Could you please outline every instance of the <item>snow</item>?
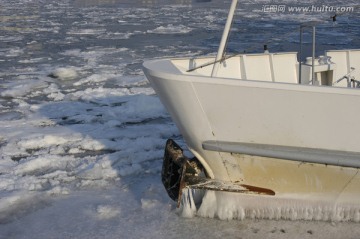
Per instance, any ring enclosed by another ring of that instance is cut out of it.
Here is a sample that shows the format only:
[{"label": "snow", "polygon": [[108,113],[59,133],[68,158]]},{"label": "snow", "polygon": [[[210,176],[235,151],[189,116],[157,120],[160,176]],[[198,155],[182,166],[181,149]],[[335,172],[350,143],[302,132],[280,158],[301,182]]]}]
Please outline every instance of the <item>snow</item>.
[{"label": "snow", "polygon": [[[120,1],[77,1],[3,0],[1,4],[0,53],[0,163],[0,238],[181,238],[185,237],[208,238],[250,238],[311,238],[329,238],[333,237],[352,238],[359,233],[358,224],[352,222],[286,221],[274,216],[272,220],[263,220],[261,214],[250,220],[246,212],[240,210],[236,216],[224,212],[229,210],[224,206],[223,213],[214,209],[213,205],[222,200],[237,201],[228,196],[205,194],[206,201],[201,208],[195,208],[195,203],[203,196],[188,193],[183,204],[184,208],[176,209],[176,203],[169,199],[161,183],[160,177],[163,149],[166,139],[173,138],[185,149],[185,145],[175,125],[142,72],[142,61],[162,57],[203,55],[216,52],[229,4],[221,2],[197,3],[183,5],[164,0],[153,5],[139,1],[125,4]],[[265,14],[258,11],[264,2],[243,1],[244,7],[237,11],[241,18],[234,27],[239,31],[232,34],[233,39],[229,43],[230,51],[242,51],[249,48],[262,50],[263,39],[272,38],[274,30],[279,35],[285,35],[291,30],[298,30],[298,24],[305,16],[315,20],[327,14]],[[331,38],[327,39],[327,30],[319,30],[320,50],[329,44],[336,48],[360,48],[358,37],[358,18],[353,19],[351,15],[338,19],[338,26],[330,31]],[[284,44],[269,45],[270,50],[292,50],[297,39],[295,34],[285,40]],[[354,218],[359,218],[359,212],[351,212]]]}]

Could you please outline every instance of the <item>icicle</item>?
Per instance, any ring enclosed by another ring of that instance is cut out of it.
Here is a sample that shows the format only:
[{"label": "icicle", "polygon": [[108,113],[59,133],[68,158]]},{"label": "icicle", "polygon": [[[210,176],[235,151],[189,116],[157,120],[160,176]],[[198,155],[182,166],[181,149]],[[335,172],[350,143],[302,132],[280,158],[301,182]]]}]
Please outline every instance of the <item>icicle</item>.
[{"label": "icicle", "polygon": [[192,190],[188,188],[184,188],[182,192],[182,196],[179,211],[179,213],[182,217],[187,218],[193,218],[196,214],[196,207],[194,199]]},{"label": "icicle", "polygon": [[215,213],[217,210],[217,203],[216,196],[214,191],[206,191],[201,205],[198,211],[198,215],[204,217],[214,218],[215,217]]},{"label": "icicle", "polygon": [[334,222],[343,221],[349,221],[360,222],[360,208],[349,205],[335,205],[330,202],[320,201],[309,201],[305,199],[298,199],[290,200],[286,197],[282,198],[280,197],[276,198],[269,196],[248,195],[215,191],[206,191],[202,201],[202,203],[197,213],[198,216],[212,218],[216,217],[222,220],[230,220],[235,219],[242,220],[246,218],[254,219],[295,220],[334,221]]}]

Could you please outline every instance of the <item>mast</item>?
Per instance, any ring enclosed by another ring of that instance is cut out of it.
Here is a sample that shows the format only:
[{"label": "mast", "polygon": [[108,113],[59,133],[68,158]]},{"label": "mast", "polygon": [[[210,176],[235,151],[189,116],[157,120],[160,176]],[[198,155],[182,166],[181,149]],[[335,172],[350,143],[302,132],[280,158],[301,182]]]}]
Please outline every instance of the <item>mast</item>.
[{"label": "mast", "polygon": [[213,68],[211,76],[213,77],[217,75],[217,72],[221,63],[221,59],[223,58],[225,51],[225,49],[228,39],[234,15],[238,1],[239,0],[232,0],[232,2],[227,19],[220,44]]}]

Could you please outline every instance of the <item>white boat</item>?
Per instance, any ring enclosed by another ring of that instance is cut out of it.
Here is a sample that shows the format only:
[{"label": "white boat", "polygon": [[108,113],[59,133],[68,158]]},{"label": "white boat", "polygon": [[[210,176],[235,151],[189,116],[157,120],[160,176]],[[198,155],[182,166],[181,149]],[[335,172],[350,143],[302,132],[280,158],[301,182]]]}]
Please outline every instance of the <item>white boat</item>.
[{"label": "white boat", "polygon": [[[216,57],[160,59],[144,62],[145,74],[180,131],[190,151],[195,155],[196,159],[192,160],[186,159],[181,150],[173,141],[168,141],[163,170],[163,180],[170,196],[179,202],[185,189],[207,189],[200,206],[190,205],[192,212],[204,216],[224,219],[241,218],[245,217],[360,221],[360,112],[358,108],[360,104],[360,50],[328,50],[320,57],[313,56],[303,63],[298,62],[297,52],[291,52],[252,54],[241,54],[228,58],[222,58],[237,1],[233,0],[218,53]],[[309,26],[315,29],[315,25],[311,22]]]}]

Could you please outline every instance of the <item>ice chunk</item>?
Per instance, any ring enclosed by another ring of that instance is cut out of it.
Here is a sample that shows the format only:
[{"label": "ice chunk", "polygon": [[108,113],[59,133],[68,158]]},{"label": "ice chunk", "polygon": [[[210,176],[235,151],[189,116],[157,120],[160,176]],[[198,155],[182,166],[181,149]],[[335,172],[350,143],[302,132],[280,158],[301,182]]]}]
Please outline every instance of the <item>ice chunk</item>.
[{"label": "ice chunk", "polygon": [[15,98],[17,97],[26,95],[26,94],[31,92],[36,89],[39,89],[44,88],[48,86],[48,83],[43,81],[35,80],[21,80],[16,82],[10,83],[6,85],[6,90],[2,91],[0,95],[3,97],[10,97]]},{"label": "ice chunk", "polygon": [[145,210],[152,209],[156,207],[156,206],[161,204],[160,203],[158,200],[154,199],[141,199],[141,208]]},{"label": "ice chunk", "polygon": [[162,26],[155,28],[157,29],[151,30],[146,31],[149,33],[162,34],[183,34],[188,33],[192,31],[192,28],[182,25],[175,26],[172,24],[170,24],[166,26]]},{"label": "ice chunk", "polygon": [[22,215],[35,211],[39,208],[43,207],[49,203],[49,198],[40,193],[32,193],[21,192],[11,195],[3,196],[0,201],[0,224],[6,223],[10,222],[15,219]]},{"label": "ice chunk", "polygon": [[104,220],[111,219],[117,217],[120,213],[120,209],[118,207],[109,205],[99,205],[96,210],[98,220],[99,219]]},{"label": "ice chunk", "polygon": [[78,77],[78,73],[77,72],[74,68],[70,67],[66,68],[58,68],[52,72],[49,76],[55,78],[66,81],[67,80],[73,80],[77,78]]}]

